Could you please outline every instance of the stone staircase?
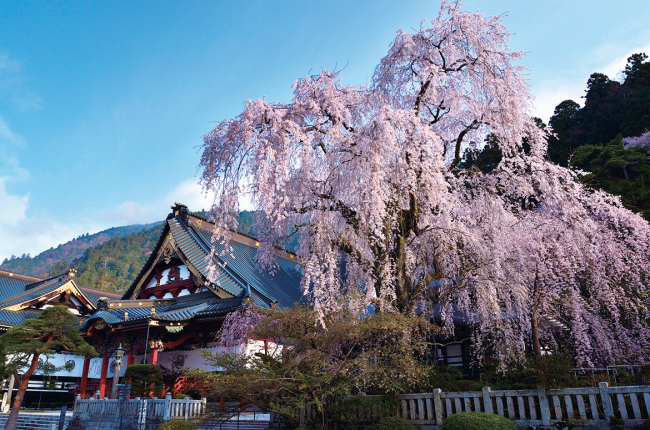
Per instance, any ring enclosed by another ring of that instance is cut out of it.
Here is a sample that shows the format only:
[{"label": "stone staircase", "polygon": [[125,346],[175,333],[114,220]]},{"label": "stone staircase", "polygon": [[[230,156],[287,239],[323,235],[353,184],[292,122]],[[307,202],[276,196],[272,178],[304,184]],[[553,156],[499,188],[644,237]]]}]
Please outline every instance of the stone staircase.
[{"label": "stone staircase", "polygon": [[[17,430],[52,430],[52,424],[54,424],[56,429],[58,430],[59,416],[54,414],[26,413],[20,412],[18,418]],[[9,414],[5,413],[0,413],[0,429],[4,428],[8,419]],[[66,416],[66,427],[71,417],[71,416]]]}]

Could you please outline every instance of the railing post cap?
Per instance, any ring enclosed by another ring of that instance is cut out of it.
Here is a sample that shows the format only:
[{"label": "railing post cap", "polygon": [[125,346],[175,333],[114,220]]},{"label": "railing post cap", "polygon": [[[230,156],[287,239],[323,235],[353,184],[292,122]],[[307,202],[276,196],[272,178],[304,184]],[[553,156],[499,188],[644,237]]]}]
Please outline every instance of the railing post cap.
[{"label": "railing post cap", "polygon": [[604,388],[608,388],[608,383],[606,382],[599,382],[599,388],[604,389]]},{"label": "railing post cap", "polygon": [[489,387],[483,387],[482,390],[484,392],[490,392],[491,390],[491,388]]}]

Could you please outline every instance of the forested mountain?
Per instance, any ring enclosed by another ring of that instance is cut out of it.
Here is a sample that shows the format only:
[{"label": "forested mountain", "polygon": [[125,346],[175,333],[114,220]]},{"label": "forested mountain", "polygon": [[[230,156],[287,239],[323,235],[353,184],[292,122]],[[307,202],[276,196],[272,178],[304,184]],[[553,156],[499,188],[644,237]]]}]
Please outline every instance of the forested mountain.
[{"label": "forested mountain", "polygon": [[120,292],[127,288],[136,277],[154,248],[162,231],[162,224],[120,237],[116,237],[97,246],[87,249],[82,258],[72,262],[70,267],[77,269],[77,281],[82,285],[108,291]]},{"label": "forested mountain", "polygon": [[[135,278],[155,246],[162,231],[162,221],[158,223],[111,228],[93,235],[83,235],[64,244],[46,251],[33,258],[28,255],[6,259],[0,268],[7,270],[30,275],[44,277],[60,274],[71,268],[77,269],[77,280],[80,285],[108,291],[120,292],[127,288]],[[239,217],[239,230],[245,234],[254,235],[252,228],[253,212],[243,211]],[[206,211],[199,211],[194,214],[207,217]]]},{"label": "forested mountain", "polygon": [[[580,178],[587,184],[619,196],[627,208],[642,213],[650,222],[650,163],[648,157],[650,143],[650,65],[645,54],[640,53],[630,56],[620,81],[614,80],[601,73],[594,73],[588,78],[584,107],[572,100],[565,100],[557,105],[549,123],[555,135],[549,139],[548,156],[554,162],[565,166],[570,165],[587,173]],[[480,149],[468,149],[460,166],[474,165],[484,172],[489,172],[501,162],[501,152],[492,135],[488,137]],[[537,120],[538,126],[545,127],[541,120]]]},{"label": "forested mountain", "polygon": [[584,107],[571,100],[566,100],[557,105],[549,123],[557,135],[549,140],[549,157],[555,162],[566,166],[568,164],[589,172],[581,179],[592,186],[620,196],[627,207],[641,213],[650,221],[650,166],[647,146],[625,143],[633,137],[640,136],[650,129],[650,63],[643,52],[630,56],[620,81],[612,80],[604,74],[594,73],[588,78]]},{"label": "forested mountain", "polygon": [[639,136],[650,127],[650,65],[644,52],[630,56],[622,75],[622,82],[614,80],[601,73],[593,73],[587,81],[584,108],[572,100],[566,100],[557,105],[549,123],[558,137],[549,139],[549,156],[554,162],[567,166],[569,158],[576,149],[584,145],[604,145],[610,142],[620,133],[623,137]]},{"label": "forested mountain", "polygon": [[91,235],[89,234],[82,235],[64,244],[59,245],[55,248],[51,248],[33,257],[27,254],[17,257],[6,258],[0,266],[0,269],[6,270],[33,276],[44,277],[48,276],[52,272],[59,273],[63,270],[52,270],[57,263],[61,266],[62,262],[70,264],[73,260],[81,258],[88,248],[95,247],[104,243],[112,238],[124,236],[141,231],[146,228],[153,226],[153,224],[121,226],[112,228]]}]

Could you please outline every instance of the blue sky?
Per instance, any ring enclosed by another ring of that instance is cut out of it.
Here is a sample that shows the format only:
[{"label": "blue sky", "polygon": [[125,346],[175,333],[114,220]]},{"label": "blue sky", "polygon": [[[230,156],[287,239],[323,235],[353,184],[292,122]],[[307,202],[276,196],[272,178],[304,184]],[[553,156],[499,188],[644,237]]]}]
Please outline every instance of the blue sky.
[{"label": "blue sky", "polygon": [[[13,254],[38,253],[78,235],[120,225],[165,219],[169,206],[178,200],[197,210],[208,206],[196,184],[201,136],[212,128],[210,122],[235,116],[241,111],[244,100],[266,96],[271,101],[289,101],[293,80],[321,68],[346,67],[342,75],[344,84],[364,84],[399,29],[417,28],[422,19],[434,19],[439,9],[439,1],[229,1],[83,2],[50,0],[41,2],[9,1],[0,2],[0,260]],[[650,52],[650,1],[536,1],[466,0],[466,9],[490,15],[509,14],[503,20],[513,34],[511,48],[529,53],[522,63],[530,69],[529,82],[537,100],[535,113],[547,121],[555,105],[569,97],[579,102],[589,74],[598,70],[614,78],[632,52]]]}]

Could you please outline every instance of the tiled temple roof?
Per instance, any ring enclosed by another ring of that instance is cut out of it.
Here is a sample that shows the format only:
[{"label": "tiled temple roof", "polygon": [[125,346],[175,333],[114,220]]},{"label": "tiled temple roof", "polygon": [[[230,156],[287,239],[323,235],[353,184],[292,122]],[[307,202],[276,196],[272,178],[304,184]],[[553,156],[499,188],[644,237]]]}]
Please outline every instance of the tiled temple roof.
[{"label": "tiled temple roof", "polygon": [[[19,309],[23,303],[27,303],[48,295],[60,287],[71,281],[78,292],[80,297],[84,299],[91,305],[91,309],[95,309],[100,297],[120,298],[117,294],[79,286],[74,282],[70,272],[44,279],[12,272],[0,270],[0,326],[4,329],[10,326],[22,324],[25,320],[38,317],[41,311],[40,309],[27,308]],[[80,323],[87,319],[83,316],[79,316]]]},{"label": "tiled temple roof", "polygon": [[[189,226],[181,220],[174,218],[167,221],[173,236],[182,251],[196,269],[207,279],[209,273],[208,262],[208,258],[210,251],[209,240],[206,244],[197,233],[197,232],[190,222]],[[238,296],[244,293],[246,287],[242,282],[240,277],[227,268],[219,269],[216,283],[219,287],[234,296]]]},{"label": "tiled temple roof", "polygon": [[[250,236],[236,233],[230,243],[233,252],[220,255],[224,245],[217,245],[217,256],[210,257],[212,226],[205,218],[189,214],[185,206],[177,204],[165,222],[161,236],[149,258],[132,284],[123,295],[121,300],[111,299],[90,317],[84,327],[89,327],[93,319],[102,319],[109,324],[127,324],[151,317],[151,307],[155,308],[153,319],[163,321],[185,321],[202,316],[225,314],[241,306],[242,302],[249,300],[260,307],[290,307],[301,300],[301,265],[295,260],[295,256],[282,250],[278,250],[273,273],[259,267],[255,261],[258,242]],[[145,300],[137,299],[139,292],[159,258],[161,248],[170,235],[179,253],[179,258],[198,272],[199,280],[207,289],[202,292],[165,300]],[[216,259],[217,277],[214,283],[208,282],[210,258]],[[124,318],[124,312],[128,312],[128,319]]]},{"label": "tiled temple roof", "polygon": [[119,299],[121,296],[121,294],[99,290],[91,288],[84,287],[80,287],[80,290],[90,299],[92,303],[96,306],[99,299],[102,298]]},{"label": "tiled temple roof", "polygon": [[0,271],[0,300],[4,300],[24,292],[26,286],[40,281],[41,279],[12,272],[4,271]]},{"label": "tiled temple roof", "polygon": [[[51,292],[73,280],[73,278],[68,274],[64,274],[26,285],[21,293],[12,296],[0,301],[0,309],[5,309],[15,305],[36,299]],[[95,304],[89,296],[79,288],[77,288],[80,294],[85,300],[94,305]]]},{"label": "tiled temple roof", "polygon": [[41,311],[42,310],[36,309],[22,309],[24,310],[14,311],[0,310],[0,326],[11,326],[18,325],[22,324],[25,320],[32,318],[37,318]]},{"label": "tiled temple roof", "polygon": [[[186,321],[196,317],[225,314],[240,307],[242,302],[242,298],[214,299],[215,295],[211,292],[195,294],[202,297],[198,300],[191,296],[174,299],[156,301],[164,304],[157,304],[145,306],[137,306],[129,307],[125,300],[120,302],[125,306],[98,310],[84,327],[90,326],[90,320],[102,318],[107,324],[118,324],[133,323],[144,320],[151,316],[154,320],[174,322]],[[151,307],[155,308],[155,314],[151,314]],[[131,302],[139,302],[135,300]],[[128,312],[128,320],[126,317]]]}]

